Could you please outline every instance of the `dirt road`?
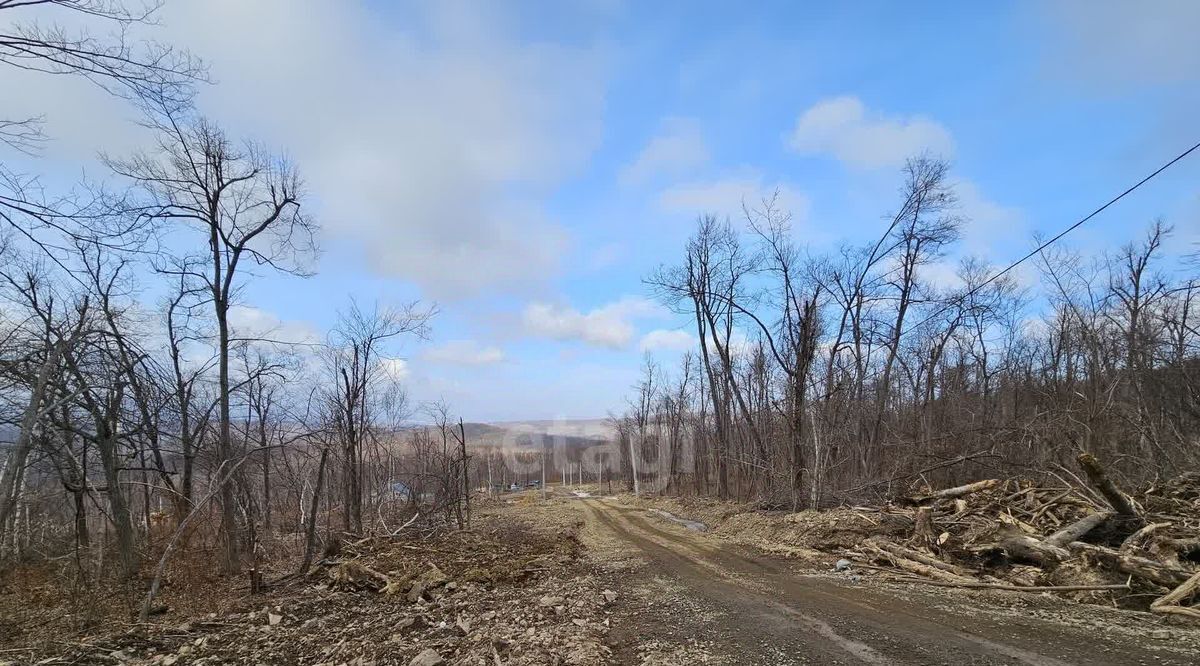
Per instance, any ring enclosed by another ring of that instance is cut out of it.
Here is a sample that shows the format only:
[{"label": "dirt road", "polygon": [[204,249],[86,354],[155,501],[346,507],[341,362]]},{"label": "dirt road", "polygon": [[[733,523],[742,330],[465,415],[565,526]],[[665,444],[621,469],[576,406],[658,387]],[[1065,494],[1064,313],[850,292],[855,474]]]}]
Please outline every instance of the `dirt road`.
[{"label": "dirt road", "polygon": [[630,662],[636,662],[638,645],[659,637],[677,641],[689,636],[712,647],[718,661],[742,664],[1023,664],[1042,666],[1073,664],[1198,664],[1200,656],[1143,616],[1140,630],[1117,631],[1092,620],[1095,606],[1070,610],[1079,617],[1049,618],[1042,614],[1015,612],[1009,607],[981,608],[980,596],[967,603],[927,591],[897,592],[803,570],[788,561],[746,552],[743,548],[650,516],[638,509],[596,498],[579,501],[587,525],[605,536],[605,548],[626,550],[644,559],[647,565],[620,577],[627,588],[659,584],[661,598],[651,604],[658,610],[616,627],[613,637]]}]

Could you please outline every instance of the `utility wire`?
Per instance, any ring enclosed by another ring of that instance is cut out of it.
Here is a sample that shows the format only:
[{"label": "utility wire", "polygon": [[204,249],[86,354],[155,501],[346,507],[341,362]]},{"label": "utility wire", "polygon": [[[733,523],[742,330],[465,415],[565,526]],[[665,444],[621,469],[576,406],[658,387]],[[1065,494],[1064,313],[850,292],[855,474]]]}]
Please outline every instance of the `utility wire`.
[{"label": "utility wire", "polygon": [[[924,325],[967,299],[983,288],[1011,271],[1022,263],[1035,256],[1051,245],[1109,208],[1200,148],[1200,141],[1190,147],[1090,213],[990,277],[983,282],[945,304],[939,309],[916,324],[908,327],[900,333],[900,338],[914,330],[920,329]],[[864,381],[878,376],[882,371],[878,370],[864,377]],[[765,331],[765,326],[759,321],[759,326]],[[827,389],[827,396],[832,394],[832,389]],[[809,384],[815,388],[815,380]],[[751,314],[743,310],[747,314]]]},{"label": "utility wire", "polygon": [[944,306],[915,325],[907,328],[901,335],[917,329],[973,295],[983,288],[1011,271],[1019,265],[1038,254],[1049,246],[1084,224],[1194,152],[1200,149],[1200,142],[1198,142],[1095,210],[1062,231],[1022,257]]},{"label": "utility wire", "polygon": [[[901,333],[900,338],[921,327],[961,303],[984,287],[1008,273],[1022,263],[1033,257],[1077,228],[1081,226],[1194,152],[1200,149],[1200,141],[1189,148],[1101,206],[1048,240],[1042,243],[1036,248],[960,296],[956,297],[933,313],[914,325],[906,327]],[[882,374],[882,370],[876,370],[861,378],[864,382],[875,378]],[[833,389],[827,388],[826,396],[832,395]],[[814,379],[809,386],[817,387]]]}]

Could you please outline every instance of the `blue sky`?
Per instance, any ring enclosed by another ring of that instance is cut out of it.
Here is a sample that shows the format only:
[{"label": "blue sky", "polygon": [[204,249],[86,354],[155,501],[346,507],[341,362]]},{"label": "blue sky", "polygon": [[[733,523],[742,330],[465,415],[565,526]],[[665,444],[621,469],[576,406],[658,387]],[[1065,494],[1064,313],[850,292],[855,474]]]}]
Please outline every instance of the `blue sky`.
[{"label": "blue sky", "polygon": [[[168,0],[154,36],[192,49],[210,62],[215,83],[202,92],[199,105],[233,132],[285,148],[305,174],[324,233],[319,274],[305,281],[265,276],[246,288],[244,320],[300,337],[322,335],[351,295],[361,303],[439,302],[432,340],[393,349],[414,399],[444,398],[470,420],[598,417],[621,407],[646,349],[670,360],[687,326],[648,301],[640,279],[660,263],[676,261],[699,213],[737,216],[741,204],[778,191],[794,215],[795,235],[816,252],[873,237],[893,204],[903,157],[927,149],[951,159],[967,226],[956,255],[974,253],[1002,265],[1028,250],[1034,232],[1055,233],[1200,138],[1200,49],[1194,45],[1200,2],[833,3],[585,2],[434,3]],[[133,112],[77,82],[5,72],[0,83],[45,110],[53,142],[34,168],[63,183],[84,167],[94,174],[96,150],[127,151],[146,139],[128,122]],[[1176,227],[1173,252],[1200,238],[1200,158],[1196,156],[1071,236],[1071,244],[1090,254],[1115,249],[1160,215]]]}]

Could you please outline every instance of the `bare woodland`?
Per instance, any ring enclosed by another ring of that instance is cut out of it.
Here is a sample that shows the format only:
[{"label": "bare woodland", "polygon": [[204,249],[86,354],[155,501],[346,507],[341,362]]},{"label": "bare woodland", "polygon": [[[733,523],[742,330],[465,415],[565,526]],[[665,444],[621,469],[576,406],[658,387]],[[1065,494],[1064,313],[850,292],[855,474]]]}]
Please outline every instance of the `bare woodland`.
[{"label": "bare woodland", "polygon": [[[10,442],[0,465],[0,557],[9,560],[70,558],[74,583],[85,587],[98,579],[133,577],[151,560],[163,567],[180,544],[218,549],[220,571],[254,570],[275,533],[299,535],[307,561],[329,531],[361,532],[366,524],[389,526],[389,511],[408,513],[412,504],[464,524],[468,514],[465,438],[445,407],[435,410],[436,429],[396,432],[413,412],[385,364],[399,340],[425,336],[436,308],[416,302],[395,309],[345,302],[339,324],[322,341],[275,340],[268,331],[240,331],[230,319],[246,282],[268,271],[306,277],[316,256],[317,224],[306,211],[307,194],[297,168],[268,147],[230,136],[190,104],[196,88],[207,81],[203,64],[191,55],[158,45],[124,41],[125,27],[149,22],[154,7],[135,12],[116,2],[2,2],[1,12],[80,13],[113,27],[113,37],[103,39],[40,26],[33,15],[15,34],[0,36],[0,62],[34,71],[83,77],[131,102],[154,139],[152,148],[129,156],[104,156],[109,176],[62,195],[49,194],[35,174],[19,173],[1,164],[0,220],[4,222],[0,281],[4,428]],[[8,146],[35,157],[43,135],[39,118],[5,120],[2,137]],[[391,446],[407,436],[409,447]]]},{"label": "bare woodland", "polygon": [[645,280],[662,302],[693,319],[697,348],[672,369],[648,359],[627,413],[618,419],[622,436],[640,444],[644,472],[664,475],[668,489],[801,508],[891,496],[917,481],[937,487],[958,485],[985,475],[1079,478],[1075,456],[1088,451],[1130,486],[1149,484],[1197,467],[1197,286],[1194,264],[1179,270],[1162,262],[1170,225],[1154,220],[1120,249],[1093,258],[1054,244],[1035,253],[1015,270],[1004,271],[979,257],[960,261],[953,287],[932,278],[930,267],[951,252],[966,221],[959,214],[948,164],[932,156],[916,156],[904,168],[897,207],[875,242],[862,246],[845,246],[831,256],[811,254],[793,238],[789,214],[772,199],[746,208],[743,223],[702,218],[679,263],[665,266]]}]

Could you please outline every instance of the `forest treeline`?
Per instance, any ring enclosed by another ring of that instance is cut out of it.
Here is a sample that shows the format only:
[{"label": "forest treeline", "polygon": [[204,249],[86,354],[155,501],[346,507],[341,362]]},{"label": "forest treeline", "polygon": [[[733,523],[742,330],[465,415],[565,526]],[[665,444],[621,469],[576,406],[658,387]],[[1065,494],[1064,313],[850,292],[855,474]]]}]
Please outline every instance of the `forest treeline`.
[{"label": "forest treeline", "polygon": [[1019,266],[998,267],[985,258],[962,258],[952,281],[938,275],[968,221],[960,213],[948,163],[930,155],[911,158],[903,170],[899,201],[873,241],[818,255],[795,241],[789,213],[774,198],[746,208],[742,220],[701,219],[677,263],[665,265],[644,280],[661,302],[689,319],[696,346],[670,368],[649,359],[625,413],[617,417],[625,477],[632,488],[631,456],[642,462],[638,480],[652,474],[667,491],[759,500],[775,506],[811,507],[890,494],[916,483],[953,485],[986,475],[1057,476],[1062,483],[1077,483],[1074,456],[1090,451],[1133,484],[1147,483],[1196,467],[1200,459],[1200,414],[1196,262],[1167,253],[1171,227],[1157,220],[1117,249],[1095,256],[1074,251],[1062,243],[1045,244]]}]

